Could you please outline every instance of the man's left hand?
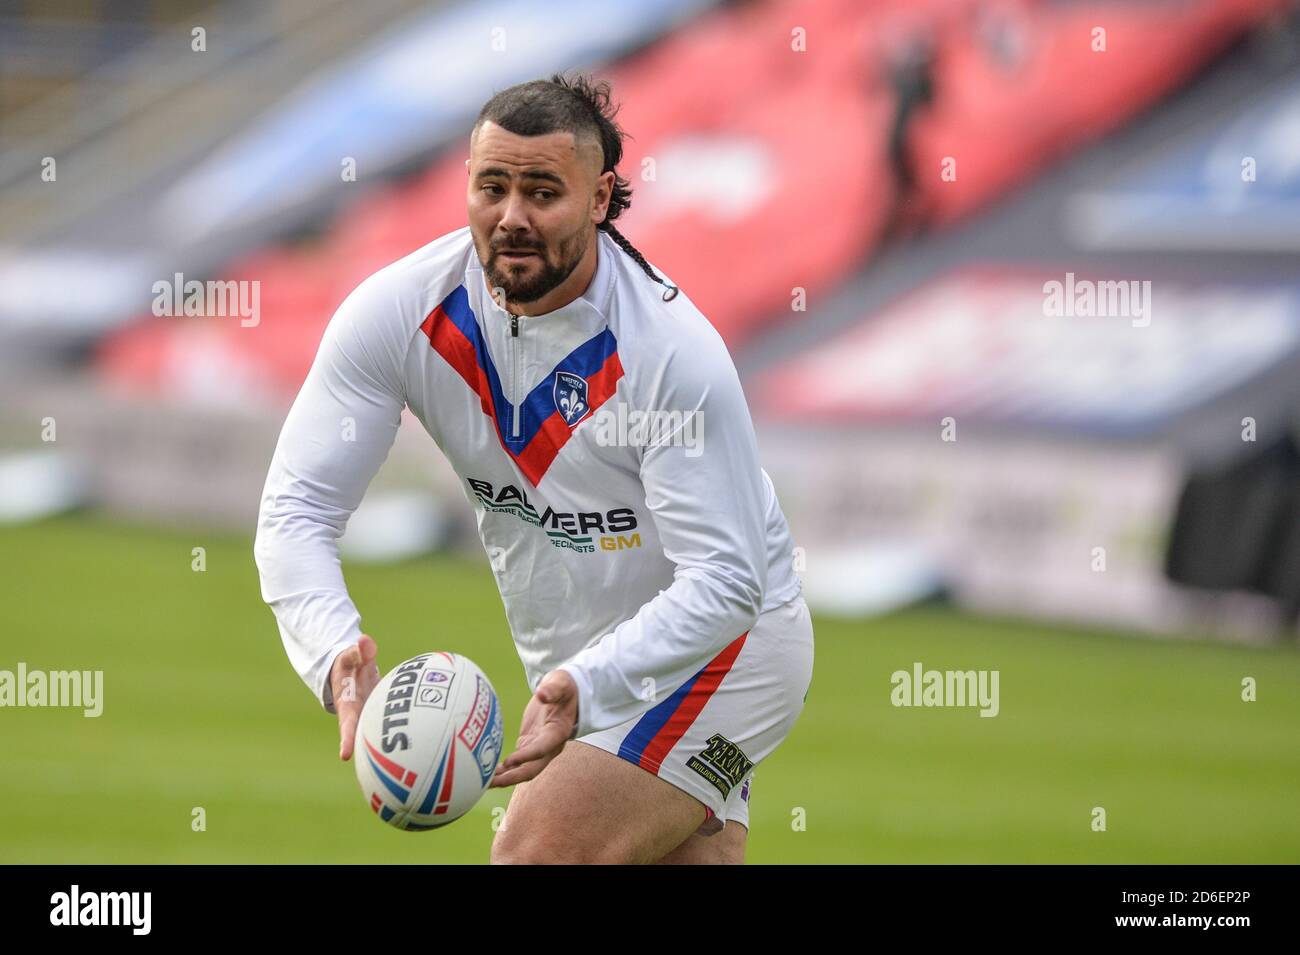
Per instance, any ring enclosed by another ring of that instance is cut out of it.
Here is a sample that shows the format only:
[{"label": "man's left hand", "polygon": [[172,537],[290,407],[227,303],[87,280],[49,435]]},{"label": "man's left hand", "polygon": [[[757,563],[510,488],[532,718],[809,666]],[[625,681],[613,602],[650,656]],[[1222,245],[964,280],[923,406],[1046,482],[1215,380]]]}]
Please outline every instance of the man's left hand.
[{"label": "man's left hand", "polygon": [[575,680],[564,670],[553,670],[542,679],[524,711],[516,750],[499,764],[490,786],[503,787],[530,780],[539,775],[548,763],[558,755],[573,733],[578,718],[578,690]]}]

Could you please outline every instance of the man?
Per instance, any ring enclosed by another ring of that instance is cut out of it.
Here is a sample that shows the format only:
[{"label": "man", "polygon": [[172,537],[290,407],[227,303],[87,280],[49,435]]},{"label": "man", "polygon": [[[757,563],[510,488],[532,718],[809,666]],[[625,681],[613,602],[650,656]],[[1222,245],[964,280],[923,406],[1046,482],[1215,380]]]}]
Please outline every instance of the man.
[{"label": "man", "polygon": [[531,689],[516,751],[502,761],[491,785],[516,787],[491,852],[493,862],[743,862],[752,769],[786,737],[802,709],[812,675],[813,634],[792,561],[790,534],[768,477],[758,465],[754,430],[734,367],[718,334],[687,298],[658,274],[612,224],[631,199],[628,182],[616,174],[624,135],[613,120],[608,85],[557,76],[508,88],[485,104],[472,133],[467,196],[468,224],[369,277],[340,306],[285,423],[263,494],[255,551],[265,600],[273,607],[291,663],[340,723],[340,758],[350,758],[362,703],[379,678],[375,641],[362,633],[339,568],[335,542],[392,444],[403,407],[410,407],[463,480]]}]

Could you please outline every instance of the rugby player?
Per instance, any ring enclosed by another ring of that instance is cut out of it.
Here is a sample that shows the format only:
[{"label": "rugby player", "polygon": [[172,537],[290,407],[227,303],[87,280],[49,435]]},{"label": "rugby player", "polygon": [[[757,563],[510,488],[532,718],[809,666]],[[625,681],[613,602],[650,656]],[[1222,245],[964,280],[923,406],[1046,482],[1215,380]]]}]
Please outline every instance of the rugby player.
[{"label": "rugby player", "polygon": [[[341,574],[336,541],[392,445],[403,408],[410,409],[452,464],[472,507],[531,691],[515,751],[502,760],[491,785],[514,787],[490,854],[492,862],[743,862],[753,770],[787,737],[803,707],[812,677],[813,631],[793,565],[791,536],[769,478],[759,465],[754,430],[734,365],[719,335],[688,297],[641,255],[614,224],[631,199],[630,183],[616,172],[624,146],[608,84],[558,75],[505,89],[485,103],[472,130],[467,171],[467,226],[441,237],[362,281],[332,316],[305,384],[285,420],[263,493],[255,547],[263,598],[273,609],[290,661],[325,708],[338,715],[341,759],[350,759],[361,706],[379,678],[376,641],[364,633]],[[719,248],[717,268],[744,269]]]}]

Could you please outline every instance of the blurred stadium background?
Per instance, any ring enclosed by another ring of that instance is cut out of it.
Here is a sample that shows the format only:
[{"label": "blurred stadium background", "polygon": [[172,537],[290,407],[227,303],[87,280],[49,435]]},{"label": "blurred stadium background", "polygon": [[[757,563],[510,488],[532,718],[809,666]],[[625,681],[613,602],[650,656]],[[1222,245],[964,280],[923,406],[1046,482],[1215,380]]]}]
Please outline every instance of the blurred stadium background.
[{"label": "blurred stadium background", "polygon": [[[817,667],[804,715],[790,740],[755,774],[751,862],[1300,862],[1300,656],[1300,19],[1286,0],[824,0],[553,2],[11,0],[0,5],[0,576],[6,613],[0,668],[103,669],[105,712],[0,709],[0,862],[484,862],[504,793],[493,790],[465,820],[432,836],[395,833],[373,821],[337,748],[336,729],[291,671],[259,591],[251,545],[259,495],[279,427],[335,306],[365,275],[464,223],[464,162],[471,119],[495,89],[562,70],[587,69],[611,80],[631,140],[622,170],[635,188],[624,232],[712,318],[736,356],[817,619]],[[527,692],[468,507],[445,461],[410,417],[343,541],[349,586],[386,665],[437,646],[474,656],[503,693],[511,741]],[[1000,671],[1000,714],[892,707],[890,674],[923,666]],[[157,316],[155,282],[257,282],[259,316]],[[1150,282],[1146,315],[1049,315],[1045,282]],[[1091,831],[1093,807],[1107,809],[1107,832]],[[192,808],[205,807],[207,831],[191,831]]]}]

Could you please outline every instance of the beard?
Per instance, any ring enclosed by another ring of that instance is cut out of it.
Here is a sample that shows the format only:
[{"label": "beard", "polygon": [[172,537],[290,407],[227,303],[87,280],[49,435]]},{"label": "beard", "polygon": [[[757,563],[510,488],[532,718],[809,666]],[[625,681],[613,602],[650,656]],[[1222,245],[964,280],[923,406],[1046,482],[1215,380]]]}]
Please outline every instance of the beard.
[{"label": "beard", "polygon": [[587,245],[585,228],[560,243],[554,260],[545,249],[534,244],[502,242],[501,247],[523,248],[536,253],[537,258],[514,264],[503,259],[495,250],[491,251],[484,267],[491,287],[503,289],[507,301],[530,303],[536,301],[560,285],[570,276],[585,254]]}]

